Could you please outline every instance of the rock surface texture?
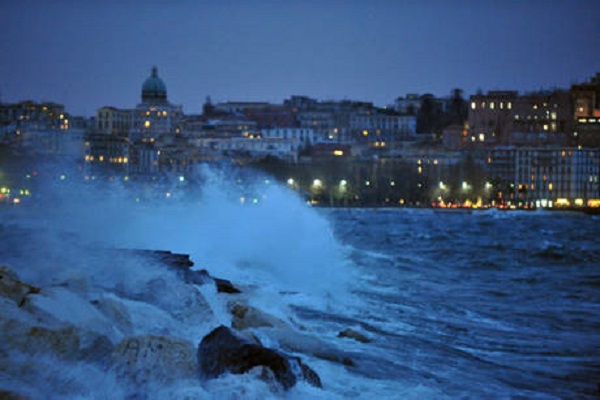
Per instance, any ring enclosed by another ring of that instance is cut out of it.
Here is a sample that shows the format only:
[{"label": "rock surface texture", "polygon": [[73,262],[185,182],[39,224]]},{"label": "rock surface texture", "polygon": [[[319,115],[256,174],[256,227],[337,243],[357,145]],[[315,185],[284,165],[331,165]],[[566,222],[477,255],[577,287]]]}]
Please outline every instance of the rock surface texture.
[{"label": "rock surface texture", "polygon": [[227,372],[234,374],[243,374],[260,365],[269,370],[264,376],[272,375],[277,382],[285,389],[292,388],[300,378],[317,387],[322,387],[318,374],[296,357],[290,357],[274,350],[266,348],[259,344],[251,342],[237,335],[230,329],[224,326],[219,326],[203,338],[198,347],[198,361],[201,377],[206,379],[215,378]]}]

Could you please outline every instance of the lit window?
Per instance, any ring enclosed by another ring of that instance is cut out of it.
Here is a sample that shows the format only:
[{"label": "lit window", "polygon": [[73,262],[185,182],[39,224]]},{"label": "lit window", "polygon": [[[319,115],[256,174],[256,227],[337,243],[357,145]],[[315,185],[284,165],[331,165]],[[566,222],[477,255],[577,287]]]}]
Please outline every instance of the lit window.
[{"label": "lit window", "polygon": [[480,133],[479,136],[479,141],[482,142],[485,140],[485,135],[482,133]]},{"label": "lit window", "polygon": [[341,150],[334,150],[333,153],[335,156],[343,156],[344,154],[345,153]]},{"label": "lit window", "polygon": [[493,109],[491,110],[495,109],[495,104],[496,103],[492,102],[490,104],[490,109]]},{"label": "lit window", "polygon": [[510,102],[507,103],[507,108],[510,109],[512,109],[512,103]]},{"label": "lit window", "polygon": [[144,127],[146,128],[150,128],[151,124],[152,123],[148,120],[147,119],[144,123]]},{"label": "lit window", "polygon": [[471,109],[475,110],[476,108],[476,104],[475,102],[471,102]]}]

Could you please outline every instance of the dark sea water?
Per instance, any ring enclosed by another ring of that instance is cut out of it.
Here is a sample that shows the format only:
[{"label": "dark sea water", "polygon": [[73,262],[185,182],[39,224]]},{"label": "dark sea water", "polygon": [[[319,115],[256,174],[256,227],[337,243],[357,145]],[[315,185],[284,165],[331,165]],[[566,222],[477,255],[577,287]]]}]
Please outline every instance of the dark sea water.
[{"label": "dark sea water", "polygon": [[[206,286],[186,286],[174,275],[135,259],[120,263],[102,254],[103,249],[156,249],[188,254],[197,266],[244,288],[241,300],[286,322],[284,330],[258,329],[252,331],[264,344],[300,357],[321,376],[323,390],[301,383],[285,394],[274,392],[263,382],[247,375],[226,375],[210,381],[153,382],[153,390],[141,389],[136,398],[159,399],[310,399],[569,398],[596,398],[600,393],[600,224],[598,216],[557,212],[439,211],[428,209],[330,209],[310,207],[295,193],[281,186],[261,184],[254,201],[240,201],[239,186],[223,185],[224,179],[217,174],[199,196],[177,199],[159,196],[161,201],[141,202],[131,190],[112,186],[96,191],[89,187],[61,188],[51,200],[0,210],[0,265],[9,265],[22,279],[43,289],[30,301],[52,325],[105,336],[115,345],[130,335],[166,335],[196,343],[219,324],[232,324],[227,305],[231,299]],[[85,361],[60,361],[37,354],[36,349],[12,349],[13,335],[2,333],[0,351],[0,387],[35,398],[123,398],[128,391],[110,369]],[[205,298],[215,318],[198,321],[179,297],[195,290]],[[4,300],[0,320],[11,328],[10,320],[20,321],[23,331],[42,323]],[[131,320],[125,328],[113,325],[96,305],[115,302]],[[338,337],[339,332],[349,328],[369,339],[367,343]],[[150,290],[158,282],[165,291],[159,298]]]},{"label": "dark sea water", "polygon": [[600,395],[600,224],[599,218],[581,214],[552,212],[474,212],[419,210],[376,210],[347,209],[325,211],[333,224],[336,237],[353,248],[352,259],[368,277],[356,293],[364,302],[364,308],[354,315],[358,324],[375,338],[376,349],[371,354],[374,367],[363,372],[377,378],[396,380],[404,387],[408,382],[434,388],[451,397],[496,398],[500,397],[559,398],[594,397]]}]

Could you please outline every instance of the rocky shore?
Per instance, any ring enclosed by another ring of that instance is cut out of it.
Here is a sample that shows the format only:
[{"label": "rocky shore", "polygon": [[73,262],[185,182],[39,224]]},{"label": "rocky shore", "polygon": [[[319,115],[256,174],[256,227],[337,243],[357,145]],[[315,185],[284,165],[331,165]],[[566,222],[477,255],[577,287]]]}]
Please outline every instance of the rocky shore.
[{"label": "rocky shore", "polygon": [[[111,263],[119,263],[128,260],[154,270],[134,285],[124,281],[110,287],[94,276],[74,275],[56,279],[45,285],[22,280],[18,272],[6,266],[0,267],[0,332],[0,369],[7,372],[0,382],[0,397],[18,399],[52,398],[85,396],[138,399],[165,397],[176,398],[202,397],[210,392],[210,381],[226,375],[242,374],[248,379],[262,381],[275,396],[301,383],[320,389],[324,384],[317,371],[309,366],[310,360],[323,359],[349,367],[353,364],[348,355],[314,336],[299,331],[292,324],[249,305],[247,301],[250,290],[226,280],[212,277],[207,270],[195,270],[189,256],[162,251],[130,250],[109,250]],[[355,331],[345,330],[340,337],[365,343],[369,340]],[[215,300],[226,305],[228,321],[217,315],[212,304]],[[268,337],[271,347],[262,344],[259,337]]]}]

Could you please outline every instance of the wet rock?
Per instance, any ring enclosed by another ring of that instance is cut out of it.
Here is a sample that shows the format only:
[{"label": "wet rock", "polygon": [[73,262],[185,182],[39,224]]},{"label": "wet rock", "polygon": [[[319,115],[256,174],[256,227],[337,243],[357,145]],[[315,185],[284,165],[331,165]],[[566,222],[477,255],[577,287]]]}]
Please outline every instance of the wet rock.
[{"label": "wet rock", "polygon": [[228,280],[218,278],[214,278],[216,286],[217,286],[217,292],[224,293],[233,294],[240,293],[242,292],[238,289]]},{"label": "wet rock", "polygon": [[27,334],[21,339],[25,340],[22,344],[24,350],[30,352],[52,354],[60,358],[70,360],[74,360],[78,358],[80,346],[80,335],[74,327],[69,327],[61,329],[51,329],[44,327],[36,327],[31,328]]},{"label": "wet rock", "polygon": [[326,352],[328,353],[315,353],[313,354],[315,357],[323,360],[341,364],[348,367],[352,367],[356,366],[356,365],[352,359],[346,356],[338,356],[338,355],[331,352]]},{"label": "wet rock", "polygon": [[229,280],[218,278],[211,276],[207,270],[203,269],[196,271],[190,271],[187,275],[187,280],[193,283],[198,284],[204,284],[214,282],[218,292],[220,293],[235,294],[242,292],[232,284]]},{"label": "wet rock", "polygon": [[8,298],[14,301],[21,308],[27,301],[28,295],[40,293],[40,288],[34,286],[23,282],[19,280],[17,274],[12,271],[6,266],[0,266],[0,296]]},{"label": "wet rock", "polygon": [[5,400],[28,400],[29,398],[20,394],[10,391],[8,391],[0,389],[0,399]]},{"label": "wet rock", "polygon": [[343,338],[347,338],[355,340],[362,343],[369,343],[371,340],[366,336],[352,329],[348,328],[347,328],[338,333],[337,337]]},{"label": "wet rock", "polygon": [[269,336],[272,340],[276,340],[282,349],[292,352],[310,355],[320,359],[337,363],[347,366],[355,366],[353,359],[354,355],[339,349],[331,344],[324,341],[313,335],[306,334],[287,327],[283,329],[269,329]]},{"label": "wet rock", "polygon": [[118,344],[112,353],[112,366],[118,379],[138,387],[154,382],[168,382],[178,379],[187,379],[195,377],[197,369],[197,365],[193,343],[177,338],[165,336],[146,335],[144,336],[130,337],[125,339]]},{"label": "wet rock", "polygon": [[228,305],[231,313],[233,317],[232,322],[232,327],[238,330],[242,330],[250,328],[269,327],[283,327],[287,325],[284,322],[277,318],[248,305],[237,302],[233,302]]},{"label": "wet rock", "polygon": [[215,378],[227,372],[235,374],[243,374],[256,367],[261,366],[269,369],[270,373],[265,375],[262,379],[268,379],[268,375],[272,372],[272,377],[286,390],[295,385],[298,379],[306,380],[310,384],[322,388],[318,374],[304,364],[299,358],[287,356],[276,351],[251,342],[237,335],[230,329],[224,326],[219,326],[203,338],[198,347],[198,361],[200,369],[200,373],[203,378]]},{"label": "wet rock", "polygon": [[125,305],[116,297],[105,296],[100,299],[91,301],[91,304],[95,306],[111,323],[113,327],[123,334],[126,335],[133,331],[133,322]]},{"label": "wet rock", "polygon": [[81,350],[80,354],[79,359],[94,363],[101,365],[108,365],[111,359],[111,355],[115,347],[108,337],[104,336],[98,336],[93,341],[91,345]]}]

